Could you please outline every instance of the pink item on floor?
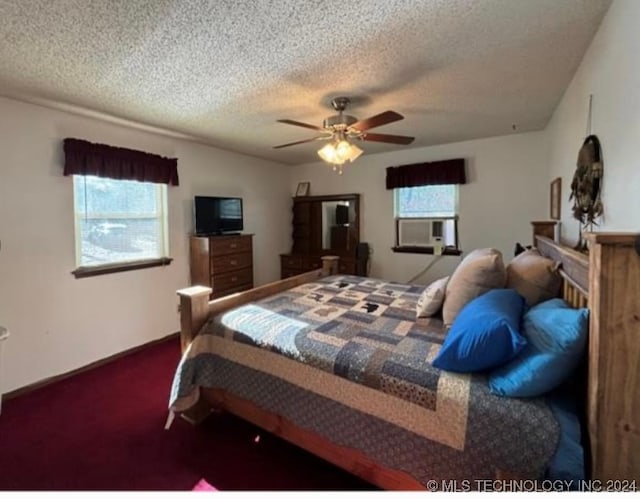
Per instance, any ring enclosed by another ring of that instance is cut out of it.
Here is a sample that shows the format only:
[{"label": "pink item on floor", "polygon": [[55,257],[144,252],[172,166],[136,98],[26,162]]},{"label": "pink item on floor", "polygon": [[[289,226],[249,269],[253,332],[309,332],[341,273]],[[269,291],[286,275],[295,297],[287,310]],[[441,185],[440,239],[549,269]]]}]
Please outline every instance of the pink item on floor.
[{"label": "pink item on floor", "polygon": [[205,479],[201,479],[194,487],[192,490],[195,491],[216,491],[219,489],[217,489],[208,483]]}]

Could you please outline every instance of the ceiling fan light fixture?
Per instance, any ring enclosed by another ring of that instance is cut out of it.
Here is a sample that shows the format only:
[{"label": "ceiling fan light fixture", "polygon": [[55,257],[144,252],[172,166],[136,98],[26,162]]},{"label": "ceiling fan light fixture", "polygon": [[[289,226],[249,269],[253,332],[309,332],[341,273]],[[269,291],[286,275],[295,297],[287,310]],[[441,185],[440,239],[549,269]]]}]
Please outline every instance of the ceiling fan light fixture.
[{"label": "ceiling fan light fixture", "polygon": [[336,165],[343,164],[344,160],[341,161],[337,153],[336,146],[332,143],[328,143],[319,150],[317,152],[320,158],[324,161],[328,163]]},{"label": "ceiling fan light fixture", "polygon": [[352,162],[358,158],[363,152],[363,150],[357,146],[353,144],[350,144],[350,146],[347,159],[351,162]]},{"label": "ceiling fan light fixture", "polygon": [[342,139],[334,143],[328,143],[317,152],[321,159],[328,163],[335,165],[342,165],[347,161],[352,162],[356,159],[363,153],[362,149],[346,140]]},{"label": "ceiling fan light fixture", "polygon": [[341,158],[348,159],[348,158],[350,151],[350,144],[346,140],[342,139],[335,146],[335,150],[337,155]]}]

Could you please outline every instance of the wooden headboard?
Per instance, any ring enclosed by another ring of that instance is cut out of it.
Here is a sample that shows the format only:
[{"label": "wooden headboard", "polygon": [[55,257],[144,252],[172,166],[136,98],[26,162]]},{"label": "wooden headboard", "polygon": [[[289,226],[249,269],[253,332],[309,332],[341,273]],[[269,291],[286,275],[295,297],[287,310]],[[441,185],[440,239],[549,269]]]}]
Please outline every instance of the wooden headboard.
[{"label": "wooden headboard", "polygon": [[589,271],[589,260],[588,256],[567,247],[559,245],[547,237],[537,235],[534,244],[542,254],[561,264],[559,271],[563,279],[563,284],[561,290],[561,297],[565,299],[570,305],[576,308],[588,307]]},{"label": "wooden headboard", "polygon": [[585,255],[568,248],[537,232],[534,223],[534,244],[542,254],[559,262],[563,280],[562,295],[573,307],[589,307],[589,331],[587,416],[590,445],[592,478],[603,480],[640,480],[640,256],[635,247],[638,233],[590,233],[585,236],[589,244],[589,254]]}]

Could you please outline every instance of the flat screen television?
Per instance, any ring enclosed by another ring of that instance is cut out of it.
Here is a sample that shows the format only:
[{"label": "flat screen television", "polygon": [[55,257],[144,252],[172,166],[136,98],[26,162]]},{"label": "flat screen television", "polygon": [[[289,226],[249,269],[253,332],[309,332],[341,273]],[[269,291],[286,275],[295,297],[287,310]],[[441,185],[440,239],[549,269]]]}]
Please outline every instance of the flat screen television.
[{"label": "flat screen television", "polygon": [[233,197],[195,196],[194,201],[195,229],[196,235],[209,235],[222,234],[226,232],[238,232],[243,230],[243,216],[242,199]]}]

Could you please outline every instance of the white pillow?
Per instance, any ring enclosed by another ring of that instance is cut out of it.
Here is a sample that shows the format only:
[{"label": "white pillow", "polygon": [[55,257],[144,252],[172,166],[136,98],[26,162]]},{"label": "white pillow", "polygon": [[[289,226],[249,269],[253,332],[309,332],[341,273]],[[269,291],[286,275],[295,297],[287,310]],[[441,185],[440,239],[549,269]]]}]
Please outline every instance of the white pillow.
[{"label": "white pillow", "polygon": [[444,302],[446,286],[449,280],[449,276],[447,276],[431,283],[422,293],[418,301],[416,308],[416,318],[430,317],[436,314],[441,308]]}]

